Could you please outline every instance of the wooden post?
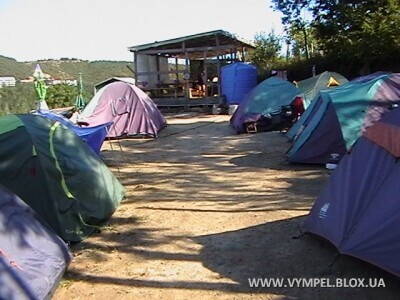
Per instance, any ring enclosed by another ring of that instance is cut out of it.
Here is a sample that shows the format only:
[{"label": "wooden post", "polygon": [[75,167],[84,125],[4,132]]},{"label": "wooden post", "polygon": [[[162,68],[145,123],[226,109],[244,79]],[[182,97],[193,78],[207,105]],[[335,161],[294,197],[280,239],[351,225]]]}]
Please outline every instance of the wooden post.
[{"label": "wooden post", "polygon": [[175,60],[175,68],[176,74],[175,72],[176,78],[176,84],[174,86],[174,95],[176,99],[178,97],[179,81],[179,73],[178,62],[178,58],[176,55]]},{"label": "wooden post", "polygon": [[205,88],[204,94],[206,98],[208,95],[208,85],[207,78],[208,80],[207,63],[207,51],[204,51],[203,54],[203,58],[204,76],[203,80]]},{"label": "wooden post", "polygon": [[160,69],[160,58],[159,60],[160,56],[158,55],[156,55],[156,62],[157,78],[157,84],[159,85],[161,84]]},{"label": "wooden post", "polygon": [[134,58],[133,65],[134,73],[135,85],[138,85],[138,72],[137,68],[138,64],[137,59],[137,53],[135,50],[133,54],[134,55],[133,60]]},{"label": "wooden post", "polygon": [[[218,83],[217,81],[218,96],[221,96],[221,66],[220,55],[217,55],[217,69]],[[219,47],[220,43],[219,44],[219,39],[218,35],[215,35],[216,41],[216,46]]]},{"label": "wooden post", "polygon": [[179,74],[178,61],[178,57],[175,57],[175,63],[176,79],[177,83],[179,83]]},{"label": "wooden post", "polygon": [[190,97],[190,92],[189,79],[190,75],[189,68],[189,59],[187,49],[186,51],[185,41],[183,41],[182,44],[182,49],[185,55],[185,79],[185,95],[188,101]]}]

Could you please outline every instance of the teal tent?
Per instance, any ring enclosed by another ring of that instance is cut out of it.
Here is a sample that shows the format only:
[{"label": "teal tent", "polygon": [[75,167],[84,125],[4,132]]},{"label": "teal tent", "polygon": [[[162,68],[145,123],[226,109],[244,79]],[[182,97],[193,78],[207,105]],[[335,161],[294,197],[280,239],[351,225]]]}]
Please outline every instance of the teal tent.
[{"label": "teal tent", "polygon": [[237,132],[237,133],[241,133],[245,132],[245,124],[249,122],[257,122],[264,116],[278,115],[281,111],[283,106],[289,105],[294,101],[297,96],[301,95],[301,91],[293,84],[288,81],[276,77],[272,77],[265,80],[252,89],[242,102],[232,117],[230,122]]},{"label": "teal tent", "polygon": [[332,156],[341,157],[345,152],[349,150],[365,129],[375,123],[393,104],[400,102],[400,74],[386,74],[375,76],[369,76],[349,82],[335,89],[321,91],[316,99],[303,115],[302,124],[294,136],[293,143],[287,154],[288,154],[289,161],[301,163],[326,163]]},{"label": "teal tent", "polygon": [[304,108],[307,109],[307,108],[315,97],[318,95],[319,91],[330,88],[336,87],[348,82],[348,80],[342,75],[338,73],[326,71],[310,78],[297,82],[296,85],[302,92],[304,96]]},{"label": "teal tent", "polygon": [[122,199],[124,194],[123,187],[102,161],[76,134],[60,123],[40,116],[32,115],[8,115],[0,118],[0,183],[16,194],[35,210],[38,215],[59,235],[66,241],[81,241],[106,221],[113,213]]},{"label": "teal tent", "polygon": [[313,101],[318,95],[320,91],[326,89],[331,88],[335,88],[344,84],[348,82],[348,81],[345,77],[338,73],[326,71],[325,72],[310,78],[297,82],[296,85],[303,93],[304,97],[304,101],[303,103],[306,110],[301,117],[290,129],[287,133],[287,137],[292,140],[299,129],[308,115],[312,111],[311,107],[315,104]]}]

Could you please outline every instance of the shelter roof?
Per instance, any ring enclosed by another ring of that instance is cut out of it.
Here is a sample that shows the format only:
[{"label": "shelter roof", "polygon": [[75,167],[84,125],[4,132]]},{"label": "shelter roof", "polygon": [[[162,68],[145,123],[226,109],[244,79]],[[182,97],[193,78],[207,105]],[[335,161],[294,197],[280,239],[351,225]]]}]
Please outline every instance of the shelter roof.
[{"label": "shelter roof", "polygon": [[[198,56],[203,55],[204,51],[207,51],[207,57],[228,53],[233,49],[249,48],[253,49],[255,46],[240,39],[233,34],[223,30],[216,30],[171,39],[129,47],[129,51],[138,53],[179,57],[183,57],[185,51],[182,47],[183,42],[185,45],[185,49],[191,56]],[[217,45],[217,37],[218,39],[218,45]]]}]

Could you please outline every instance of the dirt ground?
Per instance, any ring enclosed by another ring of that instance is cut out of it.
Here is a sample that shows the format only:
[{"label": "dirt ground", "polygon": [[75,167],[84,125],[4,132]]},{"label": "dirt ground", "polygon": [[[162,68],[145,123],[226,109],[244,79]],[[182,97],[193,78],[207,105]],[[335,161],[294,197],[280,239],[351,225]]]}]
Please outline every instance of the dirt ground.
[{"label": "dirt ground", "polygon": [[[72,247],[74,258],[53,299],[318,299],[399,299],[400,284],[394,277],[370,265],[350,257],[337,255],[337,251],[329,244],[310,235],[300,235],[302,222],[329,175],[325,168],[289,165],[285,160],[284,153],[288,145],[285,137],[278,132],[262,133],[251,135],[236,135],[228,125],[228,116],[183,115],[168,119],[169,125],[157,140],[124,140],[120,142],[122,153],[116,140],[107,145],[102,153],[106,161],[127,189],[127,196],[106,227],[101,232]],[[249,277],[276,278],[304,277],[309,278],[383,278],[387,288],[372,289],[357,288],[250,288],[248,281]]]}]

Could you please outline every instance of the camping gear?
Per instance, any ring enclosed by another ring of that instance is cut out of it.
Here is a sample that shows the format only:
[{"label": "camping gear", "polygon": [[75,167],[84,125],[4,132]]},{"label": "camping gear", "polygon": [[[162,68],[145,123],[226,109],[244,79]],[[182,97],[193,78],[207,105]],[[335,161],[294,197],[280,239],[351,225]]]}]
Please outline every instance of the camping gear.
[{"label": "camping gear", "polygon": [[105,86],[98,91],[80,115],[78,120],[87,122],[91,127],[101,125],[112,121],[113,123],[108,132],[108,137],[139,136],[157,137],[160,130],[166,126],[166,121],[157,107],[147,94],[137,87],[131,84],[124,82],[114,82]]},{"label": "camping gear", "polygon": [[345,152],[350,149],[354,143],[366,129],[380,119],[381,115],[386,112],[392,105],[400,100],[400,74],[385,74],[373,78],[366,81],[362,80],[352,81],[334,89],[320,91],[318,98],[314,101],[301,118],[302,124],[295,135],[293,143],[287,154],[290,162],[303,163],[325,164],[328,160],[332,153],[338,153],[342,157]]},{"label": "camping gear", "polygon": [[43,73],[39,64],[37,64],[34,71],[33,75],[34,81],[34,87],[38,98],[37,103],[37,110],[47,110],[49,109],[45,99],[47,91],[47,87],[45,83],[44,73]]},{"label": "camping gear", "polygon": [[99,225],[104,224],[113,213],[123,197],[124,193],[123,187],[97,155],[73,132],[60,123],[38,115],[30,114],[26,115],[8,115],[0,118],[0,183],[16,194],[35,210],[38,215],[50,225],[52,229],[66,241],[80,241],[97,229]]},{"label": "camping gear", "polygon": [[[71,259],[67,246],[56,234],[45,225],[39,222],[36,215],[31,208],[15,195],[11,193],[2,187],[0,187],[0,299],[50,299],[52,293],[57,286],[65,270]],[[36,195],[40,199],[42,195]]]},{"label": "camping gear", "polygon": [[[301,94],[300,90],[291,83],[276,77],[271,77],[258,85],[246,96],[235,112],[230,120],[230,124],[233,126],[237,133],[245,133],[247,126],[255,126],[258,128],[264,128],[261,130],[270,130],[277,129],[279,122],[276,123],[268,121],[274,117],[280,115],[283,106],[291,105],[295,98]],[[271,124],[271,128],[268,124]]]},{"label": "camping gear", "polygon": [[306,109],[314,98],[318,95],[319,91],[330,88],[339,86],[349,81],[345,77],[338,73],[326,71],[319,74],[301,81],[297,82],[296,85],[302,92],[304,96],[304,108]]},{"label": "camping gear", "polygon": [[50,111],[41,110],[36,112],[35,113],[52,120],[58,121],[71,130],[77,135],[84,141],[88,144],[88,145],[95,153],[99,155],[101,148],[109,130],[109,129],[113,123],[111,122],[92,127],[81,127],[76,125],[66,118],[61,115],[54,113]]},{"label": "camping gear", "polygon": [[400,177],[400,109],[397,108],[385,114],[382,119],[367,129],[353,147],[350,154],[344,156],[330,178],[329,182],[322,193],[316,201],[304,225],[305,230],[320,236],[326,239],[336,246],[340,253],[350,255],[378,266],[400,277],[400,233],[397,229],[400,222],[400,207],[398,199],[400,188],[398,181]]},{"label": "camping gear", "polygon": [[227,65],[221,68],[221,94],[225,96],[228,105],[236,104],[240,104],[244,98],[257,84],[257,68],[252,65],[240,62]]}]

